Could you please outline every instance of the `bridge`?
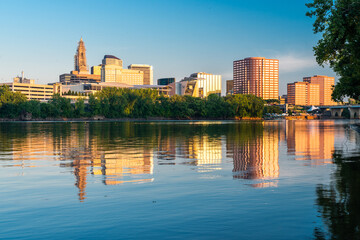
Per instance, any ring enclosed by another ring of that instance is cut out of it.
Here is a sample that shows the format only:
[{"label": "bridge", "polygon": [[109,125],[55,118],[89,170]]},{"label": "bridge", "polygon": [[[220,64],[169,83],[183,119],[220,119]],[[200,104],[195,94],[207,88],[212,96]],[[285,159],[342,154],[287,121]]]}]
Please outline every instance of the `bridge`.
[{"label": "bridge", "polygon": [[360,105],[341,105],[337,106],[321,106],[318,108],[325,109],[330,109],[331,113],[331,117],[336,118],[341,118],[341,117],[343,110],[347,108],[349,110],[351,119],[360,119]]}]

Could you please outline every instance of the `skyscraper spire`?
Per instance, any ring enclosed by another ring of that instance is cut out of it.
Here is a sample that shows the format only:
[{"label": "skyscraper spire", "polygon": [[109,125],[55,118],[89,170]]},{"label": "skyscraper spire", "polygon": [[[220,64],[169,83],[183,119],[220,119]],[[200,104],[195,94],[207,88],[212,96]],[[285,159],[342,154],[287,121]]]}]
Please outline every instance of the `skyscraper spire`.
[{"label": "skyscraper spire", "polygon": [[77,52],[74,58],[75,60],[75,71],[78,71],[80,75],[81,74],[89,74],[88,69],[86,61],[86,51],[84,43],[81,36],[81,38],[78,44],[77,51]]}]

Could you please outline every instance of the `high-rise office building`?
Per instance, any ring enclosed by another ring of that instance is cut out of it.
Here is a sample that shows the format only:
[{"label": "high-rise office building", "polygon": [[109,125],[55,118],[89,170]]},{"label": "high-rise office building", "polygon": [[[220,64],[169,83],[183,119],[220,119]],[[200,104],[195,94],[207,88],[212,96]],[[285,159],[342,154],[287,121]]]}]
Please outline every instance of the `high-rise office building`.
[{"label": "high-rise office building", "polygon": [[331,96],[333,91],[332,89],[335,84],[335,78],[333,77],[324,76],[318,75],[316,75],[312,77],[304,77],[302,81],[315,84],[319,84],[320,86],[320,105],[336,105],[336,102],[332,101],[332,100]]},{"label": "high-rise office building", "polygon": [[128,66],[128,69],[134,70],[138,70],[142,71],[144,76],[143,83],[145,85],[153,85],[153,67],[149,65],[141,64],[132,64]]},{"label": "high-rise office building", "polygon": [[131,85],[143,85],[144,83],[144,72],[140,70],[128,69],[123,69],[123,64],[122,60],[114,56],[110,55],[105,55],[103,61],[102,59],[101,76],[101,82],[112,82],[123,83]]},{"label": "high-rise office building", "polygon": [[279,91],[279,60],[275,59],[267,59],[263,57],[250,57],[242,60],[238,60],[233,62],[233,69],[234,91],[235,94],[252,94],[256,96],[260,97],[264,99],[278,99]]},{"label": "high-rise office building", "polygon": [[296,82],[292,83],[287,84],[287,103],[295,105],[301,105],[305,106],[314,105],[319,105],[320,103],[320,85],[306,82]]}]

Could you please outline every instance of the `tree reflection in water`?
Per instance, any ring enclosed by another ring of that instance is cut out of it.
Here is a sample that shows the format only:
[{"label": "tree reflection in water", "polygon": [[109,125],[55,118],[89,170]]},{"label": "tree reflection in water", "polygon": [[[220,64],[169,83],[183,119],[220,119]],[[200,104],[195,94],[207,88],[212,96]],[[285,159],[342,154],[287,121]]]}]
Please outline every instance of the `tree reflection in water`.
[{"label": "tree reflection in water", "polygon": [[327,228],[326,230],[315,228],[314,233],[315,239],[360,239],[360,176],[360,159],[359,155],[350,157],[346,157],[342,152],[336,151],[333,156],[333,160],[337,167],[333,176],[333,180],[329,186],[323,185],[318,185],[316,189],[317,199],[317,203],[319,211]]}]

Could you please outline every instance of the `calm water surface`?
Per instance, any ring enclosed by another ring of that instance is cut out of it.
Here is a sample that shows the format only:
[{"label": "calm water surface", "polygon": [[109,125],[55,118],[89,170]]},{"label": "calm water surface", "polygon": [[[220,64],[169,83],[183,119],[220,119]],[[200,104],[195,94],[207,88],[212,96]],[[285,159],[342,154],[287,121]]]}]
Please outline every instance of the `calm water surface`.
[{"label": "calm water surface", "polygon": [[216,122],[105,122],[83,123],[0,123],[0,239],[166,239],[321,239],[359,239],[360,213],[360,135],[350,127],[351,121],[339,121],[326,120],[320,121]]}]

